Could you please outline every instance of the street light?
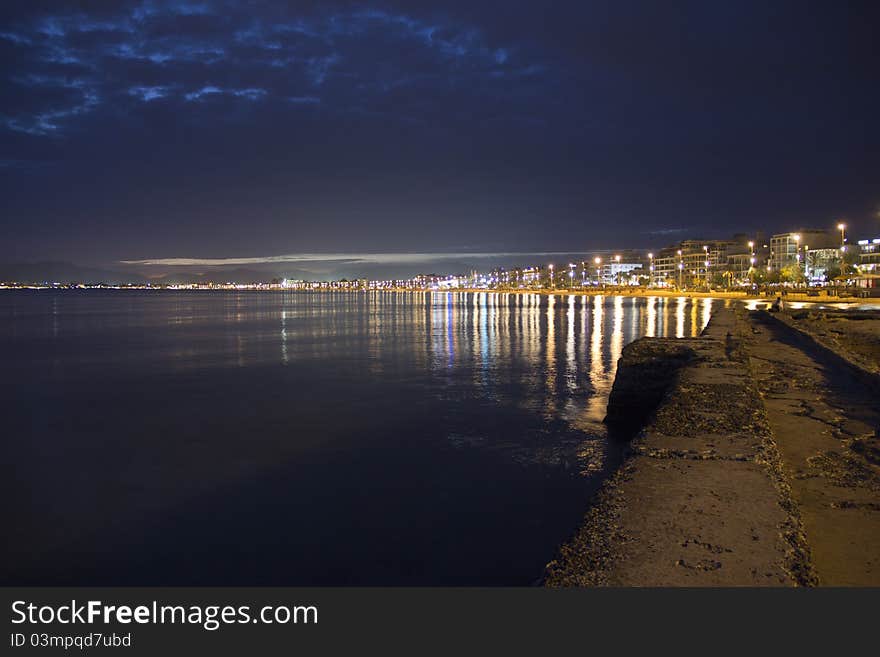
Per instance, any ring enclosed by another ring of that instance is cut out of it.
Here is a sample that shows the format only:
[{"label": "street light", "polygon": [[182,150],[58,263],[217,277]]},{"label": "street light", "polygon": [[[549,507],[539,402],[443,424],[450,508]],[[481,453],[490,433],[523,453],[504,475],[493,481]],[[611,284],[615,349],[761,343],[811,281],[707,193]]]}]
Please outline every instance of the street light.
[{"label": "street light", "polygon": [[653,253],[649,251],[648,255],[649,259],[649,283],[648,288],[652,287],[653,283],[653,274],[654,270],[653,259]]},{"label": "street light", "polygon": [[601,257],[595,257],[594,260],[595,265],[596,263],[597,273],[597,286],[601,281],[601,275],[600,266],[602,261]]},{"label": "street light", "polygon": [[704,254],[704,262],[705,270],[704,268],[705,276],[705,284],[708,289],[709,283],[709,257],[708,253],[709,247],[706,245],[703,246]]},{"label": "street light", "polygon": [[[804,275],[805,279],[807,278],[809,271],[808,272],[809,264],[809,248],[808,244],[804,244]],[[805,282],[806,285],[806,279]]]},{"label": "street light", "polygon": [[554,279],[554,275],[553,270],[554,270],[554,266],[551,262],[551,264],[549,264],[550,277],[550,281],[551,287],[555,289]]},{"label": "street light", "polygon": [[679,292],[682,288],[682,280],[683,266],[682,251],[680,248],[677,252],[679,259],[679,266],[678,264],[679,272]]},{"label": "street light", "polygon": [[845,252],[845,241],[846,243],[845,233],[846,225],[842,222],[837,225],[837,227],[841,234],[841,252]]},{"label": "street light", "polygon": [[755,245],[754,241],[749,241],[748,244],[750,255],[750,265],[749,276],[751,280],[751,273],[754,267],[756,260],[755,255],[755,251],[754,247]]}]

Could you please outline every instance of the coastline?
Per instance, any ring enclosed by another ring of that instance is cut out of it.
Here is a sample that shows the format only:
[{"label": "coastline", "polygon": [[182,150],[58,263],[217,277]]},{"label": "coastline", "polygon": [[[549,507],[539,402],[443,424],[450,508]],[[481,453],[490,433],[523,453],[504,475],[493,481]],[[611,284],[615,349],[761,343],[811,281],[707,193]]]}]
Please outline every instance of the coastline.
[{"label": "coastline", "polygon": [[[749,312],[742,305],[718,309],[699,339],[642,338],[624,348],[608,409],[609,430],[619,418],[648,415],[629,444],[621,468],[604,484],[585,513],[584,522],[545,569],[544,586],[769,586],[878,585],[880,570],[872,548],[880,538],[880,428],[873,387],[852,374],[853,363],[766,312]],[[655,381],[665,367],[667,379],[659,396],[644,381]]]},{"label": "coastline", "polygon": [[[384,292],[414,294],[436,293],[440,294],[451,293],[523,295],[560,296],[615,296],[639,298],[677,298],[700,299],[705,298],[770,304],[781,292],[772,290],[769,294],[750,294],[738,291],[732,292],[718,290],[709,292],[679,291],[657,288],[641,288],[613,287],[598,289],[567,289],[563,288],[513,289],[456,288],[438,290],[390,287],[385,288],[279,289],[246,286],[238,288],[221,287],[213,288],[114,286],[0,286],[0,291],[40,291],[77,292],[98,290],[103,291],[147,291],[151,292],[236,293],[246,292],[294,294],[303,293],[323,293],[350,294]],[[863,298],[830,296],[826,294],[811,296],[805,293],[787,292],[783,298],[785,304],[794,304],[793,309],[816,306],[827,306],[838,309],[845,309],[861,307],[867,309],[880,309],[880,297],[869,297]]]},{"label": "coastline", "polygon": [[[623,466],[606,483],[581,528],[546,568],[545,586],[777,586],[808,585],[816,583],[798,512],[781,471],[777,450],[742,349],[735,309],[716,311],[700,338],[665,341],[665,347],[689,350],[689,357],[673,378],[668,391],[646,425],[630,445]],[[635,370],[629,379],[637,385],[644,366],[642,340],[630,344],[617,371]]]}]

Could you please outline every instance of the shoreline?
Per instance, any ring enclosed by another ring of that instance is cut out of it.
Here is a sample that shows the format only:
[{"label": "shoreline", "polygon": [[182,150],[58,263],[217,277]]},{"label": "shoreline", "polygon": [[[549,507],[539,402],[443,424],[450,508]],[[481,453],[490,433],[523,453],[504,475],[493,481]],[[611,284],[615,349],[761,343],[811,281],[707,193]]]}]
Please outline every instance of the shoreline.
[{"label": "shoreline", "polygon": [[626,407],[641,395],[652,370],[675,369],[664,395],[628,448],[621,468],[605,483],[587,513],[584,524],[545,568],[545,587],[592,586],[792,586],[817,584],[799,515],[780,465],[778,452],[742,347],[742,331],[736,316],[744,309],[724,308],[716,312],[699,338],[644,338],[627,345],[620,362],[621,385],[616,379],[610,406],[616,393]]},{"label": "shoreline", "polygon": [[637,425],[623,435],[627,441],[623,462],[588,505],[583,523],[545,567],[543,586],[763,586],[878,585],[880,566],[872,548],[880,538],[880,419],[875,402],[877,373],[853,376],[854,361],[768,312],[748,312],[742,305],[718,309],[699,338],[641,338],[624,348],[608,405],[609,432],[623,421]]},{"label": "shoreline", "polygon": [[[240,293],[244,292],[297,294],[302,293],[369,293],[443,294],[450,293],[508,295],[571,296],[615,296],[637,298],[665,298],[712,299],[762,303],[771,303],[782,291],[773,291],[768,294],[749,294],[745,292],[712,291],[706,292],[637,288],[631,290],[626,288],[611,288],[578,290],[541,288],[537,289],[501,289],[459,288],[442,290],[399,288],[361,289],[318,289],[223,288],[177,288],[121,286],[102,287],[0,286],[0,291],[52,291],[61,292],[116,291],[221,293]],[[793,309],[816,306],[827,306],[844,309],[860,306],[867,309],[880,308],[880,297],[843,297],[823,295],[813,296],[803,293],[787,292],[783,297],[784,303],[798,304]]]}]

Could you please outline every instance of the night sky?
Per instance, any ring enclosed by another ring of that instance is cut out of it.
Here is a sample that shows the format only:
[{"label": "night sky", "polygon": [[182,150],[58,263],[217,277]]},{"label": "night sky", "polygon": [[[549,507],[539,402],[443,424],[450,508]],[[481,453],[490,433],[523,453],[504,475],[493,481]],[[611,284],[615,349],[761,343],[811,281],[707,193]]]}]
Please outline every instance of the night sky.
[{"label": "night sky", "polygon": [[[686,237],[727,236],[733,232],[831,226],[844,216],[853,238],[880,235],[880,57],[877,2],[474,2],[279,3],[217,0],[122,2],[4,2],[0,6],[2,104],[0,108],[1,262],[57,260],[114,267],[122,261],[232,259],[237,266],[284,254],[444,253],[467,254],[575,251],[633,246],[657,248]],[[394,257],[372,255],[374,270]],[[408,255],[412,269],[431,268]],[[322,276],[342,271],[324,263]],[[167,270],[170,264],[137,266]]]}]

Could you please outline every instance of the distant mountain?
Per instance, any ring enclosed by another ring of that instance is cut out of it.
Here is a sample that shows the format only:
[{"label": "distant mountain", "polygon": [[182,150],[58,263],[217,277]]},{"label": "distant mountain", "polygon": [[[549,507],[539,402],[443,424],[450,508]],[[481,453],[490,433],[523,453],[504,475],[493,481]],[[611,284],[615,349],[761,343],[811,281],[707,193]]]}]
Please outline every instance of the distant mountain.
[{"label": "distant mountain", "polygon": [[148,279],[134,272],[122,272],[82,266],[67,262],[50,261],[33,263],[0,263],[0,281],[11,282],[40,284],[45,283],[87,283],[91,284],[100,283],[111,284],[134,283],[147,283]]}]

